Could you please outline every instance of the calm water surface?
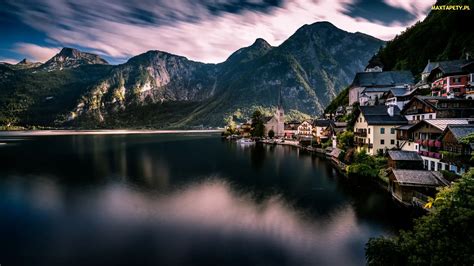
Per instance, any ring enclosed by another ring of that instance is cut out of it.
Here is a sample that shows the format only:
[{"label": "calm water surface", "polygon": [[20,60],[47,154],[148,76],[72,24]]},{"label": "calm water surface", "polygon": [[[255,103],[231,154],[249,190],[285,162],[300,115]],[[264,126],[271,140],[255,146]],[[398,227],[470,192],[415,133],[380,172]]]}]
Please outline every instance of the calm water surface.
[{"label": "calm water surface", "polygon": [[247,147],[221,141],[218,135],[151,134],[147,135],[82,135],[72,136],[0,137],[0,191],[0,265],[246,265],[361,265],[365,263],[364,246],[369,237],[394,234],[399,229],[409,226],[408,214],[393,203],[387,194],[370,184],[354,183],[341,176],[324,159],[301,152],[291,147],[258,145]]}]

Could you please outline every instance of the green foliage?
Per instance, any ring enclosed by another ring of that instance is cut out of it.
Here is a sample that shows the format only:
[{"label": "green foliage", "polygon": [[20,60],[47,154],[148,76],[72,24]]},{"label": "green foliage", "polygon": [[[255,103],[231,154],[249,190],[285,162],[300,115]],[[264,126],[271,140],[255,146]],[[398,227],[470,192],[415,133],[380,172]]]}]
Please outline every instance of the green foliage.
[{"label": "green foliage", "polygon": [[406,231],[402,231],[398,237],[390,238],[388,244],[386,239],[381,241],[380,238],[370,239],[366,246],[366,255],[369,265],[382,265],[378,262],[388,262],[393,258],[394,253],[398,258],[394,264],[387,265],[473,265],[474,261],[474,211],[474,168],[450,186],[440,190],[436,196],[436,200],[432,202],[433,206],[432,211],[426,215],[416,220],[413,229]]},{"label": "green foliage", "polygon": [[258,110],[256,110],[252,115],[252,122],[251,127],[252,125],[251,135],[254,137],[263,137],[265,128],[264,125],[264,117],[262,113]]},{"label": "green foliage", "polygon": [[275,136],[275,132],[273,130],[269,130],[268,135],[269,138],[273,138]]},{"label": "green foliage", "polygon": [[226,125],[225,128],[225,134],[227,135],[231,135],[237,133],[237,126],[234,120],[233,121],[233,116],[229,116],[225,118],[224,121]]},{"label": "green foliage", "polygon": [[354,146],[354,132],[350,131],[345,131],[340,133],[337,136],[337,147],[343,150],[346,150]]},{"label": "green foliage", "polygon": [[401,250],[394,239],[382,237],[378,238],[371,238],[366,245],[366,256],[367,264],[373,266],[389,266],[404,265],[403,257],[401,253]]},{"label": "green foliage", "polygon": [[371,165],[364,163],[353,163],[347,167],[347,172],[349,176],[360,176],[374,178],[377,176],[378,172],[379,171],[375,171],[371,166]]},{"label": "green foliage", "polygon": [[376,178],[380,179],[385,182],[388,182],[388,180],[384,174],[380,175],[382,170],[386,168],[387,164],[387,159],[384,157],[375,157],[370,155],[364,150],[354,153],[353,158],[353,163],[347,167],[347,171],[349,175],[354,176],[360,176],[372,178]]},{"label": "green foliage", "polygon": [[331,113],[335,113],[338,107],[341,106],[347,106],[349,103],[349,87],[347,87],[341,91],[329,104],[326,108],[325,107],[324,113],[328,114]]},{"label": "green foliage", "polygon": [[454,181],[460,178],[460,176],[453,172],[445,170],[442,170],[441,172],[444,178],[450,181]]},{"label": "green foliage", "polygon": [[[431,11],[424,21],[417,23],[387,43],[385,47],[380,50],[377,55],[383,63],[385,71],[392,70],[411,70],[413,74],[417,75],[421,73],[428,60],[450,60],[462,58],[467,51],[474,55],[474,32],[470,28],[472,21],[472,11],[462,11],[457,12],[447,11]],[[439,4],[470,5],[472,10],[473,4],[472,0],[442,0],[437,2]]]},{"label": "green foliage", "polygon": [[89,86],[109,73],[111,66],[103,65],[86,65],[73,69],[69,69],[47,72],[43,71],[21,70],[16,71],[15,74],[7,78],[0,79],[0,125],[9,127],[14,126],[20,126],[27,127],[35,125],[38,126],[54,126],[60,116],[72,110],[75,106],[81,95],[86,92]]},{"label": "green foliage", "polygon": [[326,149],[328,147],[332,146],[332,141],[329,137],[327,140],[321,143],[321,147],[324,149]]},{"label": "green foliage", "polygon": [[472,143],[474,143],[474,133],[471,133],[466,136],[460,139],[459,142],[463,144],[468,145]]}]

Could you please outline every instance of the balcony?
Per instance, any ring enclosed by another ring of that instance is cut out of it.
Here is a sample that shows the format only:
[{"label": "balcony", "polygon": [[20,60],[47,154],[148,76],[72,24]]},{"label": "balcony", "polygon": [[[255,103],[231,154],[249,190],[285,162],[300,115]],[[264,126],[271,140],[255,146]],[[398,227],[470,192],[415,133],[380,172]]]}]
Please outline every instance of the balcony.
[{"label": "balcony", "polygon": [[441,157],[442,157],[440,153],[428,151],[418,151],[419,155],[423,156],[437,159],[441,159]]},{"label": "balcony", "polygon": [[367,137],[367,131],[358,131],[354,132],[354,135],[358,137],[363,137],[363,138]]},{"label": "balcony", "polygon": [[423,108],[420,108],[416,109],[410,109],[406,111],[407,116],[409,114],[417,114],[424,113],[423,110]]}]

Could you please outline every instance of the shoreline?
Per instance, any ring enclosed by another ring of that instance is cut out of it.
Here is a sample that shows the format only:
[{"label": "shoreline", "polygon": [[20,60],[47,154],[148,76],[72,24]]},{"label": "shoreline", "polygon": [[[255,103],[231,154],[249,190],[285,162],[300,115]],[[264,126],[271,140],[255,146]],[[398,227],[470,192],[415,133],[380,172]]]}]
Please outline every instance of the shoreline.
[{"label": "shoreline", "polygon": [[[260,141],[260,143],[272,145],[283,145],[290,146],[294,147],[303,151],[309,152],[322,157],[326,160],[341,174],[347,178],[349,178],[345,168],[348,165],[346,165],[338,160],[331,157],[329,153],[327,153],[324,149],[320,148],[303,147],[295,141],[288,143],[286,141],[282,143],[278,142],[271,142],[268,140],[263,140],[265,141]],[[370,179],[371,182],[378,187],[386,192],[390,193],[387,185],[380,180],[374,179]]]},{"label": "shoreline", "polygon": [[213,134],[220,133],[224,130],[214,130],[131,130],[121,129],[113,130],[108,129],[106,130],[20,130],[4,131],[0,131],[0,136],[4,137],[13,136],[56,136],[79,135],[121,135],[144,134],[180,134],[199,133],[197,134],[205,133],[209,133]]}]

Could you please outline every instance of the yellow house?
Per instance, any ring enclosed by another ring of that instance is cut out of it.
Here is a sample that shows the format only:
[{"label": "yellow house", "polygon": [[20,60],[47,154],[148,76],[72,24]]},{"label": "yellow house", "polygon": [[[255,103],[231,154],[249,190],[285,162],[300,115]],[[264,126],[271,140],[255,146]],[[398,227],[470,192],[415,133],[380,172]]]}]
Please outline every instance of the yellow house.
[{"label": "yellow house", "polygon": [[380,150],[385,151],[390,149],[397,148],[396,129],[397,127],[408,123],[404,116],[400,115],[400,109],[396,106],[392,105],[388,106],[384,105],[377,105],[375,106],[360,106],[360,113],[354,126],[355,144],[358,151],[365,149],[369,154],[374,155]]}]

